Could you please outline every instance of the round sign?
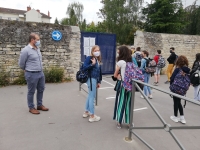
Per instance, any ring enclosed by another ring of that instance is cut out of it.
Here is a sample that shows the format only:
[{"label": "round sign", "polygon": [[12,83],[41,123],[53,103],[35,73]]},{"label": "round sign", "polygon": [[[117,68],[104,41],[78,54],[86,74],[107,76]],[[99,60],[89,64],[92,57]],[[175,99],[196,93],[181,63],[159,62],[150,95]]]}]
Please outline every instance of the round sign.
[{"label": "round sign", "polygon": [[53,40],[58,41],[60,41],[62,38],[62,33],[60,31],[56,30],[55,29],[52,33],[52,36]]}]

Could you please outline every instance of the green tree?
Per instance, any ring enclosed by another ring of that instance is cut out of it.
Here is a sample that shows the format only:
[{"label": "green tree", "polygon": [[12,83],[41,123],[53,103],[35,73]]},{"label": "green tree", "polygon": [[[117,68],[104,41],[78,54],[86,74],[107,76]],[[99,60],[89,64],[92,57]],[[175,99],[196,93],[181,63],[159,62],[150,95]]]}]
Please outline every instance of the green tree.
[{"label": "green tree", "polygon": [[103,8],[97,13],[99,17],[103,19],[105,22],[106,30],[110,33],[115,33],[117,36],[117,41],[121,44],[134,44],[132,43],[126,43],[127,40],[126,39],[134,26],[137,26],[138,18],[138,12],[143,2],[143,0],[111,0],[113,1],[108,0],[104,0],[102,1],[103,5]]},{"label": "green tree", "polygon": [[61,22],[62,25],[75,25],[73,26],[81,25],[82,19],[82,13],[84,9],[83,5],[82,4],[78,2],[74,2],[74,3],[68,5],[66,14],[67,14],[68,17],[62,19]]},{"label": "green tree", "polygon": [[92,23],[88,24],[85,31],[88,32],[97,32],[106,33],[107,32],[105,24],[105,21],[101,22],[98,22],[96,25],[92,20]]},{"label": "green tree", "polygon": [[87,24],[86,23],[86,19],[84,19],[79,26],[81,31],[85,31],[86,29]]},{"label": "green tree", "polygon": [[65,18],[61,19],[60,23],[62,24],[60,25],[70,25],[69,20],[69,18]]},{"label": "green tree", "polygon": [[186,34],[197,35],[197,34],[200,35],[200,6],[196,5],[197,0],[195,0],[193,4],[194,5],[191,5],[185,8],[185,9],[188,14],[186,17],[186,21],[190,22],[189,23],[186,28],[184,33]]},{"label": "green tree", "polygon": [[151,4],[148,4],[146,8],[142,9],[143,17],[145,23],[144,27],[146,31],[150,32],[165,33],[183,33],[183,29],[185,28],[188,23],[184,20],[186,13],[183,8],[182,1],[180,0],[155,0],[155,2]]},{"label": "green tree", "polygon": [[54,23],[55,24],[59,24],[59,22],[57,18],[57,16]]}]

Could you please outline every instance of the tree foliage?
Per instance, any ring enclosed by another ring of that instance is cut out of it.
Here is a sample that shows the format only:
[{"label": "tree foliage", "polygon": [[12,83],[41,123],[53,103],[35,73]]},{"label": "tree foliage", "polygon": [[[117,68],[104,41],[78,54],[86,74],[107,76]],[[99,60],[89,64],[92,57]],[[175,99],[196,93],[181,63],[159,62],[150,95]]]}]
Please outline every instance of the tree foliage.
[{"label": "tree foliage", "polygon": [[85,31],[87,26],[86,21],[86,19],[84,19],[79,25],[81,31]]},{"label": "tree foliage", "polygon": [[133,40],[135,39],[132,39],[132,43],[128,43],[126,42],[127,40],[126,39],[129,34],[134,26],[137,26],[138,18],[138,11],[143,2],[143,0],[104,0],[102,1],[103,5],[103,8],[98,12],[98,16],[103,19],[105,23],[106,29],[109,33],[115,33],[117,36],[117,41],[121,44],[133,44]]},{"label": "tree foliage", "polygon": [[84,9],[83,5],[82,4],[78,2],[74,2],[74,3],[68,5],[66,14],[67,14],[68,17],[62,19],[61,22],[62,25],[78,25],[82,23],[82,13]]},{"label": "tree foliage", "polygon": [[148,4],[147,7],[142,9],[143,19],[145,22],[144,28],[145,30],[150,32],[165,33],[183,33],[183,30],[188,23],[184,20],[186,13],[183,8],[182,1],[180,0],[155,0],[155,2],[151,4]]},{"label": "tree foliage", "polygon": [[59,24],[59,22],[57,18],[57,16],[54,22],[54,24]]},{"label": "tree foliage", "polygon": [[185,8],[187,9],[185,9],[187,13],[186,19],[189,23],[186,28],[185,30],[185,34],[200,35],[200,6],[196,5],[197,0],[195,0],[193,4],[194,5],[191,5]]},{"label": "tree foliage", "polygon": [[88,32],[98,32],[103,33],[107,32],[106,29],[105,21],[101,22],[98,22],[96,25],[93,21],[91,24],[88,24],[85,31]]}]

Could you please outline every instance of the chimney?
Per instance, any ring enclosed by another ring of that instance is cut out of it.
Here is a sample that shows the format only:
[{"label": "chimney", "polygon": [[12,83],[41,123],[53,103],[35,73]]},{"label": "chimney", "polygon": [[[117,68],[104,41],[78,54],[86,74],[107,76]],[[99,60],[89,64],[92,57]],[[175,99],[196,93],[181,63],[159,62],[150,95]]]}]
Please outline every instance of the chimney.
[{"label": "chimney", "polygon": [[48,17],[50,17],[50,12],[48,10]]},{"label": "chimney", "polygon": [[27,11],[30,11],[31,9],[31,7],[29,6],[27,6]]},{"label": "chimney", "polygon": [[40,10],[38,9],[37,10],[40,14]]}]

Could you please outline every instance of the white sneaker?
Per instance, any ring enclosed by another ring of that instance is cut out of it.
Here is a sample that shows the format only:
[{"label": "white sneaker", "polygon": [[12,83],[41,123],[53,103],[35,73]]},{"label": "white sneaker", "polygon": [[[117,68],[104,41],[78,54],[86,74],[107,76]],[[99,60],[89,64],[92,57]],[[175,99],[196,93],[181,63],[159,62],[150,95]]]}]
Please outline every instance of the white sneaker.
[{"label": "white sneaker", "polygon": [[121,124],[117,123],[117,128],[120,129],[121,129]]},{"label": "white sneaker", "polygon": [[153,99],[153,96],[151,95],[147,96],[150,98],[148,99]]},{"label": "white sneaker", "polygon": [[179,118],[174,116],[171,116],[170,119],[177,123],[178,121],[179,123]]},{"label": "white sneaker", "polygon": [[141,95],[140,97],[143,99],[145,98]]},{"label": "white sneaker", "polygon": [[186,120],[185,119],[181,119],[180,117],[180,121],[182,124],[186,124]]},{"label": "white sneaker", "polygon": [[89,122],[96,122],[100,121],[101,118],[98,116],[94,115],[93,119],[92,117],[89,118]]},{"label": "white sneaker", "polygon": [[85,111],[83,114],[83,118],[85,118],[89,117],[89,113],[85,113]]}]

